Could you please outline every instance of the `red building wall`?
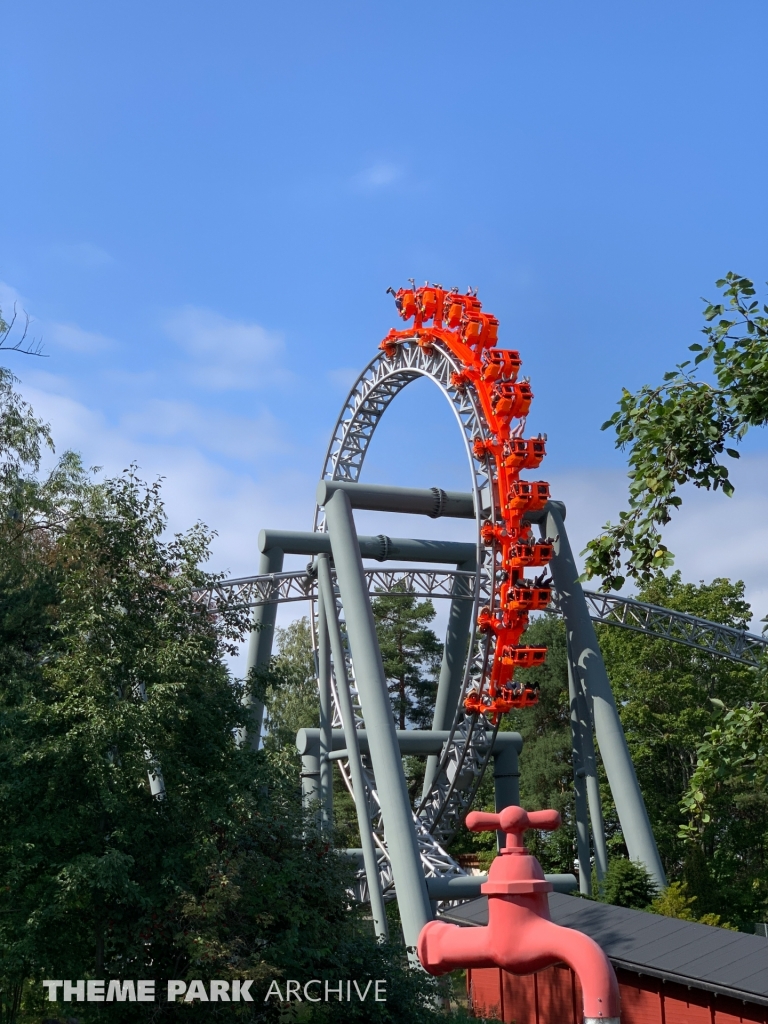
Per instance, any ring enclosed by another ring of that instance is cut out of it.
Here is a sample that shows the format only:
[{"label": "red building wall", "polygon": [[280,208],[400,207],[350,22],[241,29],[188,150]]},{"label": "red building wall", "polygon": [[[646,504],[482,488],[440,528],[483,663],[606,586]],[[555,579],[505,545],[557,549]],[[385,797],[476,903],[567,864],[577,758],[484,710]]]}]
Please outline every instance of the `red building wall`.
[{"label": "red building wall", "polygon": [[[480,969],[466,971],[469,1003],[474,1015],[520,1024],[582,1024],[582,998],[580,985],[574,973],[562,963],[531,975],[519,976],[497,969]],[[618,969],[617,974],[620,989],[622,1024],[768,1024],[768,1007],[742,1001]]]}]

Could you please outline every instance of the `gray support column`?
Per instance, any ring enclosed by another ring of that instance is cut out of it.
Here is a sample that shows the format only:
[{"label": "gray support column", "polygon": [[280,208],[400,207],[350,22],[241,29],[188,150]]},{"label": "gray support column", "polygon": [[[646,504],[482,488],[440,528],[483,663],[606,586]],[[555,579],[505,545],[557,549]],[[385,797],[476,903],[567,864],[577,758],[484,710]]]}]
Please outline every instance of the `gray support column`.
[{"label": "gray support column", "polygon": [[418,848],[412,810],[405,781],[384,671],[349,499],[343,489],[333,491],[325,506],[326,520],[331,541],[338,585],[344,610],[356,680],[368,733],[371,757],[379,795],[406,946],[415,948],[421,928],[433,919]]},{"label": "gray support column", "polygon": [[331,692],[330,647],[325,605],[321,598],[318,605],[318,678],[320,717],[320,777],[321,829],[324,833],[331,834],[333,827],[333,770],[329,755],[332,750],[332,722],[333,712]]},{"label": "gray support column", "polygon": [[[521,736],[519,744],[508,743],[493,747],[494,771],[495,811],[499,813],[508,806],[519,806],[520,802],[519,785],[519,772],[518,753],[522,746]],[[497,835],[497,850],[503,849],[506,844],[506,834],[499,831]]]},{"label": "gray support column", "polygon": [[319,597],[328,631],[335,669],[340,708],[349,758],[349,766],[352,782],[375,933],[378,939],[384,941],[388,940],[388,926],[381,886],[368,806],[367,790],[365,785],[353,709],[346,671],[346,663],[337,615],[329,564],[327,555],[323,554],[317,557]]},{"label": "gray support column", "polygon": [[[247,672],[267,665],[271,659],[277,608],[277,602],[254,607],[252,623],[253,626],[249,641],[246,666]],[[244,732],[244,740],[254,751],[259,748],[264,710],[263,702],[252,694],[247,694],[245,704],[249,711],[249,723]],[[259,564],[259,576],[282,572],[284,553],[280,548],[273,548],[261,554]]]},{"label": "gray support column", "polygon": [[311,809],[317,810],[320,798],[320,760],[318,748],[315,746],[306,750],[301,756],[302,765],[301,778],[302,807],[306,813]]},{"label": "gray support column", "polygon": [[595,750],[593,738],[593,722],[589,707],[589,702],[578,680],[578,669],[572,658],[570,642],[568,648],[569,668],[574,681],[574,685],[584,777],[589,815],[591,826],[596,872],[598,883],[602,883],[608,864],[607,849]]},{"label": "gray support column", "polygon": [[[467,653],[467,643],[473,610],[473,602],[458,598],[452,598],[436,698],[432,729],[438,731],[449,729],[452,725],[461,690]],[[430,791],[439,762],[439,755],[430,755],[427,760],[422,798],[426,798]],[[476,556],[457,564],[458,571],[476,571]],[[459,592],[460,585],[457,579],[453,586],[453,593]]]},{"label": "gray support column", "polygon": [[554,557],[550,565],[554,584],[558,592],[572,650],[574,665],[583,691],[592,710],[595,732],[630,859],[642,862],[660,887],[666,886],[666,878],[642,797],[594,629],[578,578],[579,574],[564,527],[561,509],[554,503],[549,503],[540,522],[541,536],[552,538],[554,545]]},{"label": "gray support column", "polygon": [[579,891],[587,895],[592,895],[589,831],[587,816],[586,774],[583,761],[582,733],[577,696],[577,686],[570,654],[569,642],[567,658],[572,746],[572,759],[574,782],[575,814],[577,849],[577,858],[579,866]]}]

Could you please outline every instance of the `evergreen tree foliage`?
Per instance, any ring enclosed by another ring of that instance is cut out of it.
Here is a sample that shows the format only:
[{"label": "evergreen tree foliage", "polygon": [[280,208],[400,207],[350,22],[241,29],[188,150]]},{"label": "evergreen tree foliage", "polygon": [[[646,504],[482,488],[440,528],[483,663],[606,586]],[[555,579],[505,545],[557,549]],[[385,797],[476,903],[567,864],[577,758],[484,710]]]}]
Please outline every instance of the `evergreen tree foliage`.
[{"label": "evergreen tree foliage", "polygon": [[397,728],[430,728],[433,716],[442,646],[436,635],[427,625],[436,617],[434,607],[429,600],[418,602],[414,596],[406,594],[401,586],[400,591],[377,595],[372,602],[373,613]]},{"label": "evergreen tree foliage", "polygon": [[597,886],[597,880],[595,875],[593,891],[599,894],[597,898],[601,901],[614,905],[639,910],[648,910],[658,894],[658,888],[643,864],[624,858],[611,858],[601,886]]},{"label": "evergreen tree foliage", "polygon": [[265,684],[266,728],[265,746],[269,749],[279,749],[294,752],[297,731],[302,728],[319,728],[319,699],[310,623],[308,617],[304,616],[285,627],[278,627],[275,632],[275,642],[276,652],[261,680]]}]

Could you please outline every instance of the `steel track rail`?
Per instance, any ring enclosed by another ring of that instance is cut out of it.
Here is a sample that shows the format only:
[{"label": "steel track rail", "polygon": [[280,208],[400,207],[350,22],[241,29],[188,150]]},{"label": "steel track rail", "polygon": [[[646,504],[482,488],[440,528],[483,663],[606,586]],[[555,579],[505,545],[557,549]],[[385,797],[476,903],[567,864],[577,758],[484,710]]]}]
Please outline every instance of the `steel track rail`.
[{"label": "steel track rail", "polygon": [[[762,666],[768,646],[768,638],[699,617],[625,597],[584,590],[592,620],[694,648],[702,652],[753,667]],[[314,599],[314,581],[305,571],[220,581],[207,590],[195,592],[194,600],[214,613],[220,604],[248,607],[266,603],[283,603]],[[474,573],[451,570],[374,569],[365,571],[371,594],[397,592],[401,586],[404,594],[427,598],[473,598]],[[466,593],[455,594],[452,589],[455,577],[466,579]],[[557,611],[557,594],[552,608]]]}]

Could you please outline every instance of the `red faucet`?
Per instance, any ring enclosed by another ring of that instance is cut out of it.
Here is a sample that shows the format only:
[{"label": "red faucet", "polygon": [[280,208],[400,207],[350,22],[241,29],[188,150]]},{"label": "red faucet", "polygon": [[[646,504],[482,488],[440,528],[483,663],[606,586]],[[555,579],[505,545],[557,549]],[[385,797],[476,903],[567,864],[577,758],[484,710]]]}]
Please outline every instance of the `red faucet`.
[{"label": "red faucet", "polygon": [[556,830],[561,824],[560,814],[553,810],[529,812],[518,806],[509,806],[497,814],[472,812],[467,816],[466,825],[472,831],[504,831],[507,835],[506,845],[492,863],[487,881],[480,890],[488,896],[488,925],[484,927],[462,927],[438,921],[429,922],[420,933],[417,950],[420,963],[431,974],[440,975],[456,969],[497,967],[519,975],[532,973],[559,962],[564,962],[575,971],[582,986],[585,1024],[618,1024],[620,1012],[618,984],[611,964],[599,946],[585,934],[553,923],[550,916],[547,894],[554,887],[546,881],[540,863],[523,847],[522,834],[527,829]]}]

